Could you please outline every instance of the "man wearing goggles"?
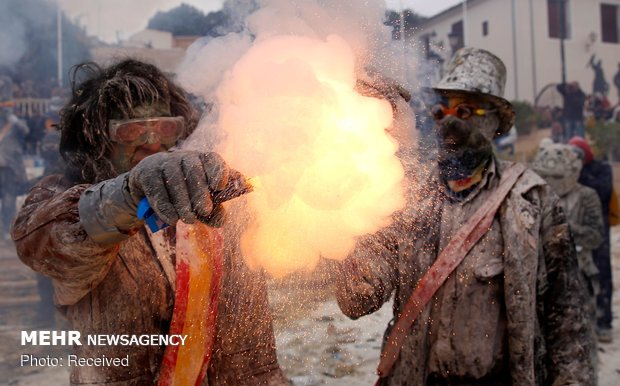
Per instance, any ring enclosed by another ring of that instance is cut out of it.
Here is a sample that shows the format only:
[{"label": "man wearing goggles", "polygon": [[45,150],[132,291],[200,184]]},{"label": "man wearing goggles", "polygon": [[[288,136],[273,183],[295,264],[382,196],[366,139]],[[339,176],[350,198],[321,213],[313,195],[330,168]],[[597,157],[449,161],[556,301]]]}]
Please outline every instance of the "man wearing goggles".
[{"label": "man wearing goggles", "polygon": [[[197,124],[196,114],[184,91],[154,66],[128,58],[105,69],[89,62],[75,68],[72,99],[60,112],[61,143],[60,150],[67,162],[63,175],[49,175],[32,189],[14,224],[12,235],[19,257],[33,269],[54,279],[55,301],[81,336],[93,334],[171,335],[173,327],[208,325],[207,331],[214,331],[214,343],[207,349],[205,344],[190,344],[191,354],[181,356],[183,346],[176,351],[163,346],[74,346],[75,353],[82,357],[128,357],[129,366],[72,367],[71,383],[96,385],[111,384],[135,385],[170,384],[259,384],[288,385],[278,365],[264,278],[248,269],[238,251],[235,236],[226,225],[218,232],[211,228],[224,225],[222,201],[246,193],[250,189],[241,173],[229,168],[218,154],[173,148],[194,130]],[[216,280],[191,281],[196,270],[184,271],[177,250],[180,220],[187,224],[202,222],[208,225],[209,241],[191,250],[205,260],[216,254],[223,257],[222,267],[209,271],[222,276],[221,292],[210,314],[205,314],[198,301],[189,301],[190,284]],[[158,218],[171,226],[154,234],[136,214],[137,205],[146,197]],[[198,343],[206,333],[187,339]],[[218,323],[210,321],[216,310]],[[85,80],[77,84],[78,75],[83,75]]]},{"label": "man wearing goggles", "polygon": [[449,115],[457,117],[464,120],[468,119],[473,116],[483,117],[491,113],[497,112],[497,109],[490,107],[482,107],[479,105],[469,104],[467,98],[443,97],[434,104],[430,110],[431,117],[435,120],[439,120]]},{"label": "man wearing goggles", "polygon": [[484,166],[484,160],[489,160],[492,153],[492,139],[506,131],[506,122],[512,122],[514,116],[509,103],[501,98],[474,92],[436,88],[424,90],[428,114],[434,122],[435,131],[437,142],[439,172],[450,188],[450,192],[459,195],[466,194],[469,188],[480,182]]},{"label": "man wearing goggles", "polygon": [[578,271],[576,254],[566,219],[556,196],[542,178],[523,166],[496,158],[491,147],[494,137],[509,130],[515,120],[511,104],[503,98],[506,70],[503,61],[488,51],[467,47],[456,52],[439,84],[428,90],[432,97],[425,100],[432,120],[437,152],[435,162],[405,160],[408,194],[405,208],[394,215],[392,224],[374,235],[361,238],[352,254],[340,265],[337,298],[343,312],[354,318],[373,312],[394,296],[394,325],[388,329],[378,370],[382,385],[593,385],[595,377],[590,357],[592,343],[586,309],[586,293]]},{"label": "man wearing goggles", "polygon": [[165,145],[170,146],[175,144],[184,130],[184,117],[179,116],[177,117],[164,117],[142,118],[123,120],[110,120],[109,131],[110,139],[117,143],[128,146],[140,146],[148,143],[159,142]]},{"label": "man wearing goggles", "polygon": [[167,107],[160,104],[137,107],[134,111],[134,118],[128,119],[109,119],[108,128],[109,140],[113,143],[111,159],[117,170],[128,171],[146,157],[155,153],[168,150],[175,146],[186,132],[185,117],[181,116],[171,117]]}]

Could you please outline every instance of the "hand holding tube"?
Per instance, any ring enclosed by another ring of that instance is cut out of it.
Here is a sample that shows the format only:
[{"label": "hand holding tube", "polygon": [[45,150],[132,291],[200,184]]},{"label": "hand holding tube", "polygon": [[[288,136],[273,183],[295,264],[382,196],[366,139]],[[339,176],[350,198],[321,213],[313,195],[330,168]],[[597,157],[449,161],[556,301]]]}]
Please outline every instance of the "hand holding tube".
[{"label": "hand holding tube", "polygon": [[241,173],[229,168],[220,156],[215,153],[204,153],[196,151],[175,151],[166,153],[157,153],[144,159],[130,171],[113,179],[105,181],[86,190],[79,202],[80,220],[90,237],[101,243],[114,243],[126,238],[128,231],[142,226],[142,219],[138,218],[136,210],[141,200],[146,198],[152,209],[154,215],[167,224],[174,224],[179,220],[189,224],[199,221],[218,226],[223,217],[222,203],[251,191],[251,187]]}]

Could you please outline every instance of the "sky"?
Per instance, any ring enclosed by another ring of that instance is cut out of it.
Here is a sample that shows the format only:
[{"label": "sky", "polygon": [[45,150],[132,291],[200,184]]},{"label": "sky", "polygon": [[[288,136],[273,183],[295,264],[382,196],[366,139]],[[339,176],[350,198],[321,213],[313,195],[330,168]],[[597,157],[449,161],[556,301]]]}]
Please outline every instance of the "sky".
[{"label": "sky", "polygon": [[[81,26],[85,26],[88,34],[97,36],[102,40],[109,43],[113,43],[119,40],[124,40],[145,28],[149,19],[159,11],[167,11],[184,3],[194,6],[206,13],[220,9],[224,0],[57,0],[60,4],[62,9],[69,18]],[[385,0],[388,8],[397,10],[401,8],[409,8],[424,16],[430,16],[461,2],[461,0]]]}]

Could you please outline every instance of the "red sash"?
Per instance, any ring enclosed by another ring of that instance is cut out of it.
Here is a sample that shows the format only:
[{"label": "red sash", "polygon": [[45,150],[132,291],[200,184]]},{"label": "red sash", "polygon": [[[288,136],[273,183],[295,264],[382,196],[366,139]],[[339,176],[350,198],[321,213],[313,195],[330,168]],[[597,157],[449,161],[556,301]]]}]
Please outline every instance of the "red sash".
[{"label": "red sash", "polygon": [[170,346],[166,347],[158,381],[158,386],[199,386],[205,377],[215,339],[218,300],[221,284],[223,257],[223,238],[218,230],[199,223],[190,225],[178,222],[176,226],[176,283],[175,302],[169,335],[178,334],[187,336],[184,345]]}]

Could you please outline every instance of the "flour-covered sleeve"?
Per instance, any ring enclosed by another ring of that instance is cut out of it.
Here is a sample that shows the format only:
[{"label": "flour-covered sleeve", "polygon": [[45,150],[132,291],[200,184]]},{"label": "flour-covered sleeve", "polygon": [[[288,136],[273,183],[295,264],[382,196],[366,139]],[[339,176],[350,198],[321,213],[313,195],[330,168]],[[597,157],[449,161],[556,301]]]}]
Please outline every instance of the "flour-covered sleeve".
[{"label": "flour-covered sleeve", "polygon": [[384,303],[388,301],[397,284],[398,274],[398,235],[400,231],[398,224],[394,224],[372,235],[366,236],[359,240],[352,254],[342,262],[337,264],[337,301],[344,314],[355,319],[378,310]]},{"label": "flour-covered sleeve", "polygon": [[88,185],[69,186],[61,176],[49,176],[40,181],[30,192],[23,206],[20,210],[13,224],[12,235],[19,258],[32,269],[53,279],[55,291],[55,300],[58,305],[67,305],[74,304],[100,283],[107,273],[116,256],[119,244],[103,246],[97,243],[89,237],[81,223],[78,211],[78,200]]},{"label": "flour-covered sleeve", "polygon": [[603,214],[600,200],[595,190],[583,186],[583,196],[581,200],[581,204],[584,210],[581,223],[579,224],[570,224],[572,230],[574,235],[575,244],[584,248],[591,250],[598,248],[603,240]]},{"label": "flour-covered sleeve", "polygon": [[546,345],[548,354],[548,380],[550,385],[590,385],[595,378],[591,358],[593,347],[590,319],[587,312],[586,289],[579,273],[576,252],[564,212],[558,204],[557,196],[551,193],[548,186],[544,186],[541,195],[543,221],[541,232],[544,260],[547,276],[547,287],[542,296],[544,313],[540,315],[545,334]]}]

